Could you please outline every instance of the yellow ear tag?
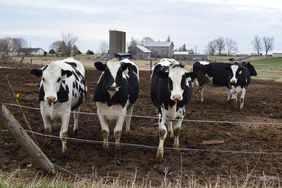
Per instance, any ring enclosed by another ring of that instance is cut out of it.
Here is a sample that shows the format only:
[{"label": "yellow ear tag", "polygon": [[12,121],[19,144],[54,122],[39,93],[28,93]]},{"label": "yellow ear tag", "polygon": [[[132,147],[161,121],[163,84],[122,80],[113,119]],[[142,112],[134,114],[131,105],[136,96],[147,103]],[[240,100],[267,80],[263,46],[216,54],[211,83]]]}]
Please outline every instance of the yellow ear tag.
[{"label": "yellow ear tag", "polygon": [[19,100],[20,98],[20,93],[16,93],[16,99]]}]

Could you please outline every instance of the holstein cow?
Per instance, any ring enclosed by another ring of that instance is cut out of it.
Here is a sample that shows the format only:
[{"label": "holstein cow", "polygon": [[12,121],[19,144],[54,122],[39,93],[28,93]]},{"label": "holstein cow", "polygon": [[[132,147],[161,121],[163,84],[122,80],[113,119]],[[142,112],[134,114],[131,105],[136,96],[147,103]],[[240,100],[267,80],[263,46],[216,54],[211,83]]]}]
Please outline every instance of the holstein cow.
[{"label": "holstein cow", "polygon": [[240,97],[240,110],[242,110],[243,109],[246,91],[246,89],[250,83],[250,77],[252,76],[256,76],[257,74],[254,68],[249,62],[247,63],[244,62],[240,64],[237,62],[235,62],[226,68],[228,72],[229,78],[229,84],[228,101],[233,100],[235,100],[235,104],[237,104],[238,99],[238,95],[241,94]]},{"label": "holstein cow", "polygon": [[75,111],[79,111],[81,105],[86,95],[87,89],[85,78],[85,70],[82,64],[78,61],[72,58],[67,58],[67,59],[56,61],[49,64],[40,69],[32,69],[31,74],[41,78],[39,96],[40,106],[42,118],[44,123],[45,133],[50,135],[52,131],[52,120],[56,118],[60,118],[62,125],[61,124],[60,136],[62,143],[62,152],[64,153],[67,148],[67,135],[71,111],[73,111],[74,123],[73,132],[76,132],[78,127],[78,115]]},{"label": "holstein cow", "polygon": [[104,64],[101,62],[95,62],[95,66],[97,70],[102,71],[102,73],[98,81],[94,94],[94,101],[96,102],[97,110],[98,115],[102,131],[103,139],[103,147],[107,150],[109,146],[108,141],[109,133],[109,129],[108,120],[116,120],[116,125],[114,129],[114,134],[117,150],[120,146],[120,141],[123,124],[125,119],[126,125],[126,132],[130,131],[131,116],[132,114],[134,104],[138,96],[139,90],[139,71],[136,65],[131,61],[127,59],[124,59],[120,61],[117,59],[113,59]]},{"label": "holstein cow", "polygon": [[[224,86],[230,88],[231,86],[230,82],[230,78],[231,78],[233,73],[231,72],[230,72],[232,64],[228,63],[213,63],[202,61],[198,61],[193,64],[193,72],[197,74],[197,79],[195,79],[195,84],[197,87],[200,100],[202,103],[204,100],[203,93],[205,85],[206,84],[211,84],[214,86],[220,87]],[[239,64],[238,62],[234,62],[233,64],[237,64],[245,68],[244,69],[244,70],[249,72],[250,76],[256,76],[257,74],[255,69],[251,63],[249,62],[243,62]],[[230,94],[228,94],[228,96],[227,100],[230,101]]]},{"label": "holstein cow", "polygon": [[190,100],[192,91],[191,82],[196,76],[193,72],[189,72],[185,69],[183,65],[173,59],[161,59],[160,62],[155,65],[152,70],[151,81],[151,98],[153,103],[156,108],[159,119],[159,144],[156,156],[158,160],[163,158],[164,150],[164,141],[167,135],[167,131],[166,124],[168,128],[169,133],[172,138],[174,135],[174,148],[179,148],[179,137],[182,121],[185,115],[185,107]]}]

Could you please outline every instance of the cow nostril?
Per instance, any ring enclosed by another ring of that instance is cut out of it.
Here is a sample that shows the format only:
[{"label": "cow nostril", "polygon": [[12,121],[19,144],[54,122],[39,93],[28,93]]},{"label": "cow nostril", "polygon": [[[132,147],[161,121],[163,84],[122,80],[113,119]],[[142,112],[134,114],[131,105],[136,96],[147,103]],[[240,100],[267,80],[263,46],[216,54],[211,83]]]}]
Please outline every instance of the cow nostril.
[{"label": "cow nostril", "polygon": [[180,101],[181,97],[180,95],[173,95],[172,99],[175,101]]},{"label": "cow nostril", "polygon": [[57,97],[52,96],[48,96],[47,99],[47,100],[49,103],[54,102],[55,102],[56,98]]}]

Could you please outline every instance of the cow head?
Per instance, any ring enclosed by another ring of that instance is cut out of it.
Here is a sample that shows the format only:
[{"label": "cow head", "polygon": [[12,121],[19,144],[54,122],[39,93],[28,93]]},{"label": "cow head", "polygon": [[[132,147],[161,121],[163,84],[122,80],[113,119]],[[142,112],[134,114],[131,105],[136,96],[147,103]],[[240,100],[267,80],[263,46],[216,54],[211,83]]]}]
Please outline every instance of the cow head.
[{"label": "cow head", "polygon": [[55,64],[52,63],[40,69],[32,69],[30,73],[40,78],[41,78],[41,82],[40,86],[43,88],[44,94],[43,99],[41,100],[47,101],[49,104],[57,102],[61,96],[58,96],[58,92],[59,94],[61,89],[62,91],[62,81],[71,76],[72,72],[68,70],[64,70],[60,68]]},{"label": "cow head", "polygon": [[103,88],[109,92],[114,92],[118,91],[121,86],[122,80],[123,78],[124,80],[125,76],[123,73],[125,70],[131,66],[131,64],[129,63],[120,62],[120,61],[116,59],[113,59],[104,64],[101,62],[95,62],[94,64],[97,70],[102,71],[104,71],[103,72],[98,82],[102,82]]},{"label": "cow head", "polygon": [[250,72],[250,76],[257,76],[257,73],[253,65],[249,62],[242,62],[242,66],[246,67],[249,71]]},{"label": "cow head", "polygon": [[159,77],[163,78],[167,78],[168,82],[168,87],[170,91],[170,99],[175,102],[179,102],[179,101],[183,100],[183,95],[184,89],[187,85],[189,88],[189,84],[188,82],[192,81],[196,78],[196,74],[192,72],[187,72],[187,71],[182,64],[175,64],[168,67],[162,67],[158,72]]},{"label": "cow head", "polygon": [[238,81],[239,78],[243,72],[243,68],[237,63],[233,63],[235,64],[231,64],[226,67],[226,70],[228,74],[228,80],[231,85],[236,85]]}]

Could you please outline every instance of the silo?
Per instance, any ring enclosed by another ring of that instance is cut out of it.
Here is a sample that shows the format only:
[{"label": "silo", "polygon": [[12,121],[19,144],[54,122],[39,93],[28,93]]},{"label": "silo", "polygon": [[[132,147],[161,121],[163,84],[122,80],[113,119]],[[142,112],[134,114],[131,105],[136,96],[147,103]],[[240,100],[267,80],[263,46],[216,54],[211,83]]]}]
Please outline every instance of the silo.
[{"label": "silo", "polygon": [[126,45],[126,32],[114,30],[110,30],[109,33],[109,53],[110,57],[114,57],[114,54],[117,53],[125,53]]}]

